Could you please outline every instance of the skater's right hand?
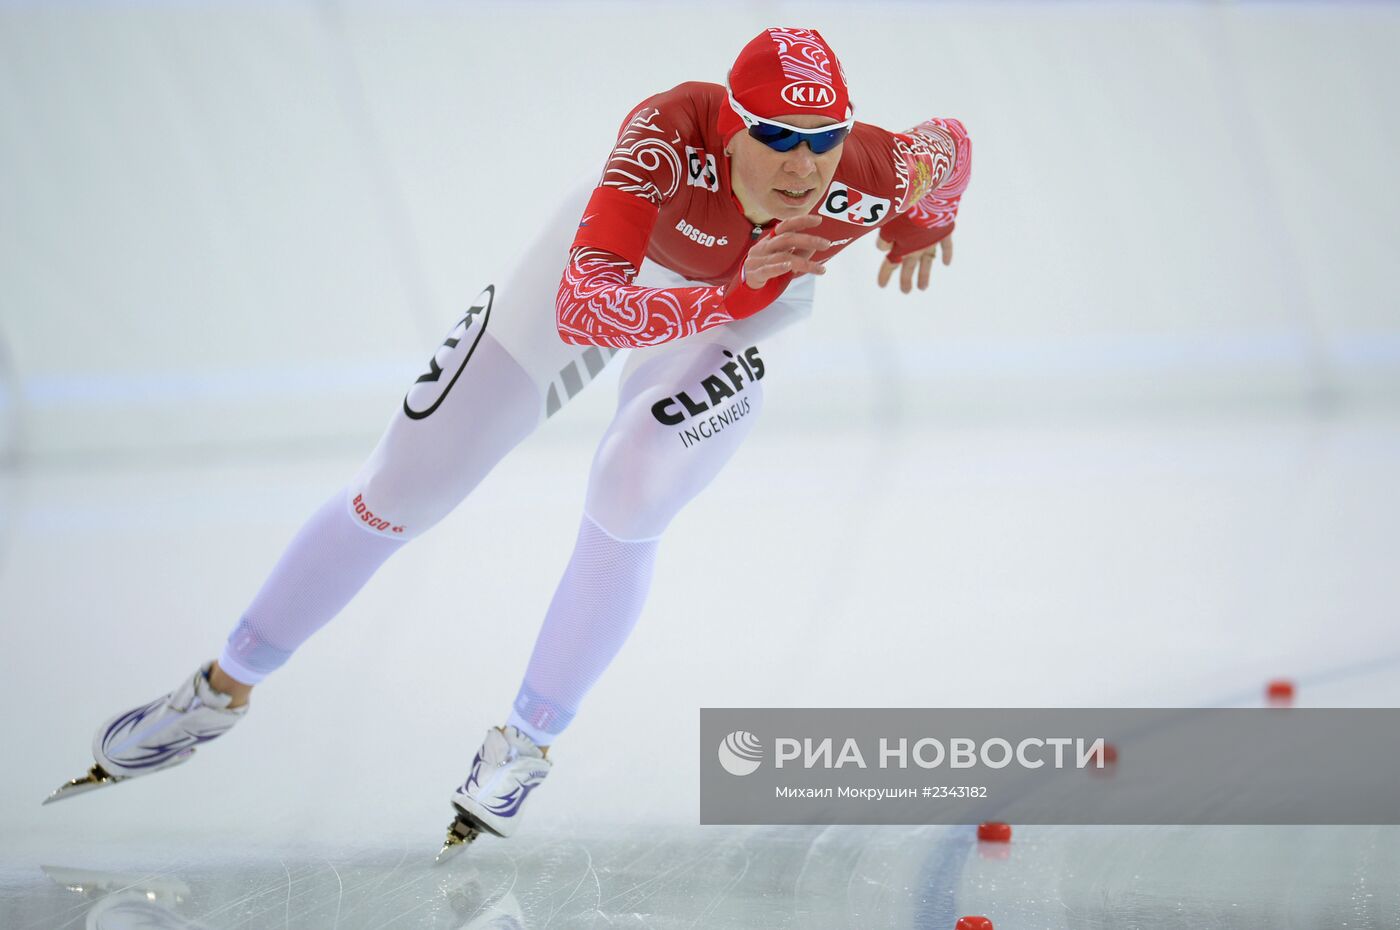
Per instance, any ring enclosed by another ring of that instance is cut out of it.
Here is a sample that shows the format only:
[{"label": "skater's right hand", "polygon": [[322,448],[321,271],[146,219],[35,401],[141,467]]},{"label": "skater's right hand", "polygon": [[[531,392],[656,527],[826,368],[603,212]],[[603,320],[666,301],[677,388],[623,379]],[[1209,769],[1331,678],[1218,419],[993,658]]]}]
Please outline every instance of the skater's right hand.
[{"label": "skater's right hand", "polygon": [[824,265],[810,260],[813,254],[831,247],[830,240],[800,231],[818,226],[822,221],[821,217],[809,214],[779,222],[772,234],[759,240],[748,252],[743,267],[743,281],[749,288],[760,289],[773,278],[786,273],[797,275],[805,273],[824,274]]}]

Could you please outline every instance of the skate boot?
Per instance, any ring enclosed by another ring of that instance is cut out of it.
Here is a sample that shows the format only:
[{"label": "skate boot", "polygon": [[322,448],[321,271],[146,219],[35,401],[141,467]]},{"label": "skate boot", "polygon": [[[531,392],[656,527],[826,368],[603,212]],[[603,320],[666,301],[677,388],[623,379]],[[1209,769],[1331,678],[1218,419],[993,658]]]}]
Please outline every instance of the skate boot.
[{"label": "skate boot", "polygon": [[527,797],[548,775],[552,764],[530,738],[512,725],[502,729],[490,728],[474,759],[468,778],[452,795],[451,800],[457,815],[438,858],[438,862],[475,840],[483,831],[502,837],[511,836],[521,819],[521,809]]},{"label": "skate boot", "polygon": [[118,714],[104,722],[94,734],[92,749],[95,763],[87,774],[62,786],[45,800],[45,804],[175,766],[189,760],[197,746],[220,736],[246,715],[249,704],[230,709],[231,696],[213,690],[208,677],[212,663],[206,663],[174,691],[145,704]]}]

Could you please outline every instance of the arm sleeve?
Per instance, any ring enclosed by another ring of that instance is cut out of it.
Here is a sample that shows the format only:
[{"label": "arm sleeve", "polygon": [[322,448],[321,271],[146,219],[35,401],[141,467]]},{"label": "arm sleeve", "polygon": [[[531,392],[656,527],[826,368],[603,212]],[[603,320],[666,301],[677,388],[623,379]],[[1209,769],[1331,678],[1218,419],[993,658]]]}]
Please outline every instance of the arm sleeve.
[{"label": "arm sleeve", "polygon": [[905,133],[895,135],[897,169],[906,181],[904,196],[897,211],[899,215],[881,228],[880,236],[894,244],[886,259],[894,263],[941,240],[953,231],[959,203],[970,177],[971,143],[963,125],[956,119],[929,119]]},{"label": "arm sleeve", "polygon": [[632,285],[637,269],[620,255],[602,250],[584,247],[572,249],[558,292],[556,304],[558,334],[567,343],[627,347],[654,345],[693,334],[747,316],[768,305],[782,291],[771,282],[762,289],[751,289],[736,280],[722,287],[651,288]]},{"label": "arm sleeve", "polygon": [[677,288],[647,288],[633,285],[662,204],[675,195],[682,177],[681,138],[657,107],[643,103],[626,122],[582,218],[556,296],[556,318],[559,335],[567,343],[627,347],[652,345],[683,337],[754,314],[776,300],[791,278],[784,274],[756,290],[743,284],[740,275],[726,285]]}]

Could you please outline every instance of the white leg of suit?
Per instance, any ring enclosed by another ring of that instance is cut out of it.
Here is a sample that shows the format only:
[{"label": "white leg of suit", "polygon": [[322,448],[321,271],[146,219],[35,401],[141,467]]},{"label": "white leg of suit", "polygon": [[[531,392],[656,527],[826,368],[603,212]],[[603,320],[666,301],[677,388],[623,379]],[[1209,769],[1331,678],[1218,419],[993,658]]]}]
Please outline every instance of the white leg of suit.
[{"label": "white leg of suit", "polygon": [[565,345],[554,326],[555,295],[567,248],[589,192],[581,188],[559,211],[542,236],[528,248],[514,274],[482,291],[469,305],[407,393],[372,454],[348,485],[336,491],[298,532],[231,633],[220,658],[220,666],[235,679],[254,685],[285,662],[295,649],[343,608],[391,554],[446,516],[512,448],[589,383],[615,355],[617,350]]},{"label": "white leg of suit", "polygon": [[[549,608],[509,720],[539,744],[548,745],[571,722],[581,702],[625,642],[644,605],[659,540],[672,518],[716,477],[750,433],[762,409],[767,364],[756,341],[811,313],[812,278],[798,280],[781,301],[753,317],[661,346],[632,351],[622,373],[617,410],[595,453],[576,547]],[[681,284],[662,269],[643,269],[650,285]]]}]

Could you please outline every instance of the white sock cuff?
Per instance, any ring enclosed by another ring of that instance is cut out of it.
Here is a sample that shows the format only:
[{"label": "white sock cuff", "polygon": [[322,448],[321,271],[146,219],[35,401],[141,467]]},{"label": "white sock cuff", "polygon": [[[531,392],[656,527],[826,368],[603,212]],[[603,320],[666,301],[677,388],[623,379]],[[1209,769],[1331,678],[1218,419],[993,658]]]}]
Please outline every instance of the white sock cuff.
[{"label": "white sock cuff", "polygon": [[550,745],[559,734],[553,733],[533,727],[527,720],[516,712],[512,711],[507,722],[507,725],[516,727],[539,747],[545,747]]},{"label": "white sock cuff", "polygon": [[604,535],[616,542],[630,544],[656,543],[663,538],[663,534],[642,538],[625,538],[614,534],[595,518],[585,509],[583,513],[583,520]]}]

